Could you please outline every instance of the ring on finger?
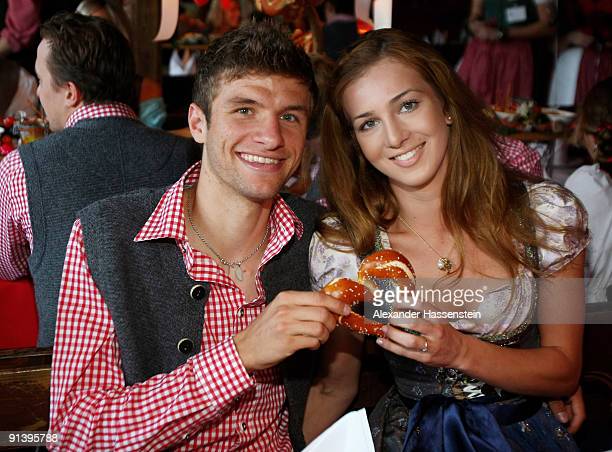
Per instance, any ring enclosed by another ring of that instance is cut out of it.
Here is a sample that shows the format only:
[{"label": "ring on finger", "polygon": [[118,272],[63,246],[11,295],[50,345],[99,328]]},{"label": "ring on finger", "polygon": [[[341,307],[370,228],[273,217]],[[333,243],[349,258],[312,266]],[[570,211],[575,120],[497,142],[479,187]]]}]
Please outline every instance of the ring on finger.
[{"label": "ring on finger", "polygon": [[428,353],[428,342],[426,338],[424,338],[425,341],[423,347],[422,347],[418,350],[422,353]]}]

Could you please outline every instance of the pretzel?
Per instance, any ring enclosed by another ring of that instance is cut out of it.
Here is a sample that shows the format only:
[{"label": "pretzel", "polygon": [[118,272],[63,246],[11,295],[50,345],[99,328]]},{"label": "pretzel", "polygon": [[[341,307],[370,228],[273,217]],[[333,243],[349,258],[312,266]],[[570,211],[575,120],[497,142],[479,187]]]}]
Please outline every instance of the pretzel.
[{"label": "pretzel", "polygon": [[[400,279],[408,279],[412,290],[415,286],[415,273],[409,261],[400,253],[393,250],[382,250],[371,254],[363,260],[358,271],[358,282],[347,278],[337,278],[323,288],[323,292],[340,300],[352,307],[361,303],[371,302],[374,298],[372,291],[378,288],[377,280]],[[382,328],[384,324],[366,319],[364,316],[353,311],[346,316],[339,316],[338,323],[358,333],[383,337]]]},{"label": "pretzel", "polygon": [[[373,299],[373,293],[364,285],[348,278],[339,278],[334,280],[322,289],[326,294],[338,299],[352,307],[360,303],[364,303]],[[381,329],[383,325],[375,322],[366,322],[365,317],[351,310],[351,313],[345,316],[338,317],[338,323],[347,327],[352,330],[362,334],[367,334],[383,336]]]},{"label": "pretzel", "polygon": [[358,270],[358,280],[363,283],[373,278],[382,279],[409,279],[414,280],[415,274],[413,267],[407,258],[400,253],[391,249],[385,249],[371,254],[364,258]]}]

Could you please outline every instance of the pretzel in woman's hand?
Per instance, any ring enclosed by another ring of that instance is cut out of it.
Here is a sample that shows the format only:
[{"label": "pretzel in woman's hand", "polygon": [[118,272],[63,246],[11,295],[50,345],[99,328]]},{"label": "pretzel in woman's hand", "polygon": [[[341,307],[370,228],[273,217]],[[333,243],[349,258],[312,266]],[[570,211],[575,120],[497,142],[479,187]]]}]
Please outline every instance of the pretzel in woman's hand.
[{"label": "pretzel in woman's hand", "polygon": [[[408,282],[409,290],[415,289],[415,273],[409,261],[401,253],[388,249],[372,253],[363,260],[358,271],[358,282],[347,278],[335,279],[322,289],[325,293],[338,299],[353,307],[360,306],[368,302],[372,302],[374,298],[373,291],[379,289],[381,281],[386,281],[385,288],[389,287],[388,281],[400,279],[404,283]],[[338,323],[347,327],[355,332],[383,337],[382,328],[384,324],[367,319],[353,310],[349,315],[339,317]]]}]

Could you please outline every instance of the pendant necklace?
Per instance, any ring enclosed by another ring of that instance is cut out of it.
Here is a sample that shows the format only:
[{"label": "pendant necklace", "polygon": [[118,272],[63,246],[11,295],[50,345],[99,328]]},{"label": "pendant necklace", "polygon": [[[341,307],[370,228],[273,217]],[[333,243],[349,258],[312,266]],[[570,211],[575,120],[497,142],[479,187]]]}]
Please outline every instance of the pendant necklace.
[{"label": "pendant necklace", "polygon": [[187,217],[191,228],[199,239],[217,258],[223,265],[228,266],[230,271],[234,272],[235,278],[239,281],[243,281],[244,277],[244,273],[241,267],[241,265],[255,255],[267,240],[270,230],[269,222],[266,226],[266,231],[262,239],[253,251],[245,257],[236,261],[230,261],[222,257],[208,242],[197,228],[192,219],[192,215],[193,201],[190,199],[192,195],[189,195],[187,205]]},{"label": "pendant necklace", "polygon": [[444,257],[433,248],[430,243],[426,240],[414,229],[410,225],[401,215],[398,215],[398,218],[404,226],[415,234],[436,254],[439,258],[436,265],[439,270],[450,274],[453,268],[453,263],[448,257]]}]

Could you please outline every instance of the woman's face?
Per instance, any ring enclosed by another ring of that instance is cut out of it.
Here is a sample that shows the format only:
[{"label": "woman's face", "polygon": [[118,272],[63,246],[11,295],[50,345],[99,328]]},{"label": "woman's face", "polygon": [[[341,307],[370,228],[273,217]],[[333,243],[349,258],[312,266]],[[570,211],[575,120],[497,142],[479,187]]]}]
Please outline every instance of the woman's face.
[{"label": "woman's face", "polygon": [[366,159],[377,169],[389,178],[392,188],[412,191],[430,187],[441,190],[446,173],[446,159],[450,120],[446,117],[442,103],[428,83],[410,66],[392,59],[385,58],[372,66],[359,78],[349,84],[343,93],[342,100],[345,112],[353,128],[355,136]]}]

